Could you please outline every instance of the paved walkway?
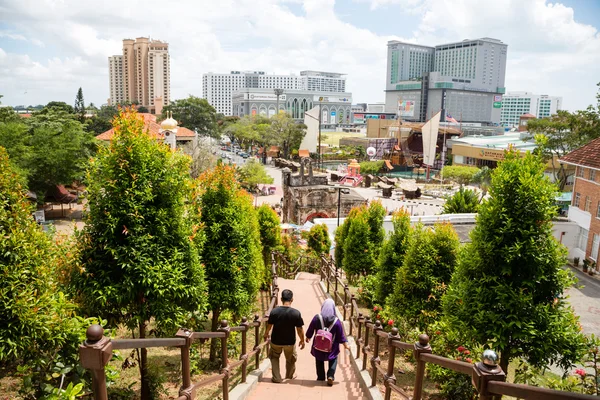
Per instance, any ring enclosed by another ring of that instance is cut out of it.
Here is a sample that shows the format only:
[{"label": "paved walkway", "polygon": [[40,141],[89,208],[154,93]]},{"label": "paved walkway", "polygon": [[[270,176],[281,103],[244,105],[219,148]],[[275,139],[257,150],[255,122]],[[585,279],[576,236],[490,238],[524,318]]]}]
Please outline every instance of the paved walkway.
[{"label": "paved walkway", "polygon": [[[334,385],[329,387],[323,382],[316,381],[315,359],[310,355],[310,349],[308,344],[303,350],[298,349],[298,358],[296,366],[296,379],[277,384],[271,382],[271,369],[268,370],[247,398],[251,400],[267,400],[271,399],[284,400],[297,400],[301,399],[318,400],[329,400],[344,399],[353,400],[366,399],[359,385],[357,376],[352,368],[347,352],[342,348],[339,358]],[[321,305],[325,298],[319,287],[319,276],[310,274],[301,273],[297,280],[291,280],[279,279],[280,290],[289,289],[294,292],[294,307],[301,311],[306,330],[313,316],[320,311]],[[282,376],[285,374],[285,359],[283,353],[280,360]]]}]

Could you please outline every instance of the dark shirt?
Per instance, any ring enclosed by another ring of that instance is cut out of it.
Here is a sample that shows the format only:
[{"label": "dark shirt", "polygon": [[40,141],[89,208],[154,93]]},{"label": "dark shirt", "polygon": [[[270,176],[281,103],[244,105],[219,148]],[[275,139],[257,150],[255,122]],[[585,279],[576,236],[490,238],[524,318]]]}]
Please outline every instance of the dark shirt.
[{"label": "dark shirt", "polygon": [[[344,333],[342,322],[338,319],[330,331],[333,336],[332,351],[328,353],[314,349],[315,342],[312,340],[311,353],[318,361],[330,361],[335,359],[339,354],[339,345],[348,341]],[[311,339],[317,330],[323,329],[317,313],[313,318],[306,332],[306,338]],[[324,320],[325,327],[329,327],[334,319]]]},{"label": "dark shirt", "polygon": [[301,314],[297,309],[286,306],[280,306],[273,309],[269,316],[268,323],[269,324],[273,325],[271,337],[271,343],[282,346],[287,345],[294,345],[296,342],[296,327],[302,327],[304,324]]}]

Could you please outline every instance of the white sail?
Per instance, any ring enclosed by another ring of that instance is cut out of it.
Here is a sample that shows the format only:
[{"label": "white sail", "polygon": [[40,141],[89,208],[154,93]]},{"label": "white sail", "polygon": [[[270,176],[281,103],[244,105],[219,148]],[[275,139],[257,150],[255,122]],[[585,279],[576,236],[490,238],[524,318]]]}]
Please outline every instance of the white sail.
[{"label": "white sail", "polygon": [[433,166],[435,161],[436,153],[436,149],[441,113],[441,111],[436,114],[428,121],[425,124],[422,128],[423,154],[423,163],[426,165]]},{"label": "white sail", "polygon": [[311,153],[316,153],[317,151],[318,140],[319,120],[319,107],[317,106],[308,111],[305,112],[304,123],[307,127],[305,135],[300,146],[300,149],[304,149],[309,151]]}]

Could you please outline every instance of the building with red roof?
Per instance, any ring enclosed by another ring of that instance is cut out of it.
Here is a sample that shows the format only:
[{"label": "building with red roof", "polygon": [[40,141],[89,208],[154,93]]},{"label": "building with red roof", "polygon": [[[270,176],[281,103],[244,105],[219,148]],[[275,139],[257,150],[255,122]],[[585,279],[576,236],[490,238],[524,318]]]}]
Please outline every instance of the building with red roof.
[{"label": "building with red roof", "polygon": [[[166,140],[165,135],[168,131],[169,134],[174,133],[176,138],[175,147],[181,149],[186,153],[190,155],[197,142],[197,134],[193,131],[187,128],[178,126],[176,121],[171,117],[159,124],[156,115],[148,113],[138,113],[138,118],[143,118],[145,128],[148,132],[148,133],[161,139]],[[98,140],[109,142],[111,141],[114,135],[114,129],[110,129],[96,136]]]},{"label": "building with red roof", "polygon": [[577,248],[572,254],[581,259],[588,259],[598,264],[600,248],[600,138],[597,138],[586,145],[567,154],[558,161],[564,164],[574,166],[576,170],[572,201],[568,212],[569,219],[577,223],[579,227],[579,236]]}]

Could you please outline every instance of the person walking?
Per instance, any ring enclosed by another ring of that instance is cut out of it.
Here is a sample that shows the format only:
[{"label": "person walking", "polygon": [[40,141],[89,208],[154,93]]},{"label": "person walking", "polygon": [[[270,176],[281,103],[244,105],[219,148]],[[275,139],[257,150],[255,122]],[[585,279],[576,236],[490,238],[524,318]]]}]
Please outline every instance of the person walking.
[{"label": "person walking", "polygon": [[[306,332],[307,341],[314,337],[311,349],[311,354],[315,357],[316,363],[317,381],[325,381],[327,377],[327,385],[332,386],[334,381],[339,352],[339,345],[343,344],[346,349],[349,349],[349,345],[343,329],[342,322],[336,317],[335,304],[332,299],[326,299],[321,308],[321,313],[314,316]],[[328,366],[327,375],[325,372],[325,361],[328,361]]]},{"label": "person walking", "polygon": [[304,349],[305,345],[305,340],[303,328],[304,323],[300,311],[292,307],[293,297],[293,291],[286,289],[281,292],[281,299],[282,305],[273,309],[269,316],[266,329],[264,336],[264,341],[269,340],[269,333],[272,329],[272,334],[270,338],[270,347],[269,358],[271,362],[272,370],[272,382],[279,383],[283,381],[281,377],[279,360],[282,352],[284,353],[286,361],[286,379],[295,379],[295,364],[297,359],[296,342],[296,333],[300,339],[299,345],[300,349]]}]

